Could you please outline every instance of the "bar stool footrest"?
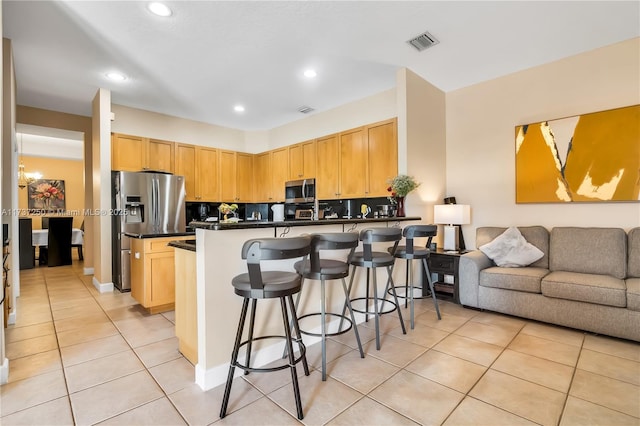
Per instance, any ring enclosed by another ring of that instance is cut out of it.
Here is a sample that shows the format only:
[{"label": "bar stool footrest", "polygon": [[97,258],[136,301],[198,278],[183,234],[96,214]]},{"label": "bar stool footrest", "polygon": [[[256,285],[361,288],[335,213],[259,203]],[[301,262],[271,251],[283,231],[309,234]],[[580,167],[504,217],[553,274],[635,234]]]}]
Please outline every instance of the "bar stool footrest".
[{"label": "bar stool footrest", "polygon": [[[288,363],[272,367],[250,367],[243,364],[236,360],[234,366],[243,370],[250,373],[255,372],[259,373],[279,371],[280,370],[287,369],[291,367]],[[298,345],[300,353],[299,357],[294,359],[294,365],[302,361],[306,354],[306,346],[301,341],[299,342],[292,338],[292,343]],[[278,335],[270,335],[268,336],[262,336],[253,338],[251,342],[255,342],[259,340],[272,339],[278,339],[287,340],[286,336]],[[243,347],[249,343],[249,341],[242,341],[239,347]]]},{"label": "bar stool footrest", "polygon": [[[325,313],[325,316],[330,316],[338,318],[347,322],[347,327],[341,330],[333,332],[328,332],[324,335],[328,337],[337,336],[343,334],[351,330],[353,326],[353,324],[351,320],[348,316],[335,313]],[[300,333],[306,335],[317,337],[322,337],[322,333],[314,333],[304,330],[300,327]],[[310,313],[302,316],[298,317],[299,322],[305,318],[315,316],[321,316],[321,313]]]},{"label": "bar stool footrest", "polygon": [[[427,291],[428,292],[426,295],[422,295],[423,288],[419,286],[409,286],[410,291],[420,290],[420,295],[416,296],[414,294],[413,299],[423,299],[432,298],[431,292],[428,288]],[[396,294],[399,299],[410,299],[404,292],[400,293],[399,290],[403,290],[407,287],[403,285],[400,285],[392,287],[396,290]],[[387,290],[387,294],[393,295],[391,288]]]},{"label": "bar stool footrest", "polygon": [[[380,315],[388,314],[396,311],[397,307],[395,302],[385,299],[378,299],[378,302],[381,307],[388,304],[392,307],[385,310],[379,310],[378,313]],[[365,297],[357,297],[359,298],[350,299],[352,306],[352,311],[367,315],[375,315],[375,311],[371,310],[368,311],[360,309],[353,307],[353,303],[365,300],[374,301],[374,298],[370,297],[369,298]]]}]

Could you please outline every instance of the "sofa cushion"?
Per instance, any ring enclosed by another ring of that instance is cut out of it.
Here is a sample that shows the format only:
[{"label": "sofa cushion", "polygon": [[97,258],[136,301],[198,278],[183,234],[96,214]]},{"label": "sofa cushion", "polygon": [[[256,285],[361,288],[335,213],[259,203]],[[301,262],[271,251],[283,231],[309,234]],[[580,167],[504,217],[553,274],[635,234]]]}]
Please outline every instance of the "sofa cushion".
[{"label": "sofa cushion", "polygon": [[488,257],[494,261],[497,266],[504,267],[523,267],[529,265],[543,257],[544,253],[532,244],[528,243],[516,227],[510,227],[503,233],[490,242],[479,247],[480,250]]},{"label": "sofa cushion", "polygon": [[625,281],[627,289],[627,308],[636,311],[640,311],[640,278],[629,278]]},{"label": "sofa cushion", "polygon": [[559,271],[550,273],[542,279],[541,286],[541,291],[544,296],[618,307],[626,307],[627,303],[625,281],[608,275],[586,274],[573,272]]},{"label": "sofa cushion", "polygon": [[550,272],[544,268],[529,267],[515,268],[488,267],[480,272],[480,286],[489,287],[519,291],[534,293],[541,293],[541,279]]},{"label": "sofa cushion", "polygon": [[640,227],[637,227],[630,230],[628,234],[628,272],[627,276],[631,277],[640,278]]},{"label": "sofa cushion", "polygon": [[568,227],[556,227],[551,230],[549,249],[549,270],[554,271],[563,271],[590,274],[608,275],[622,280],[626,277],[627,261],[627,235],[623,229],[617,228],[590,228]]},{"label": "sofa cushion", "polygon": [[[549,265],[548,255],[549,251],[549,233],[546,228],[539,226],[532,226],[528,227],[518,227],[518,229],[526,240],[544,253],[543,257],[529,266],[543,268],[547,269]],[[507,228],[503,227],[479,227],[476,232],[476,247],[479,247],[493,240],[501,234],[505,232]]]}]

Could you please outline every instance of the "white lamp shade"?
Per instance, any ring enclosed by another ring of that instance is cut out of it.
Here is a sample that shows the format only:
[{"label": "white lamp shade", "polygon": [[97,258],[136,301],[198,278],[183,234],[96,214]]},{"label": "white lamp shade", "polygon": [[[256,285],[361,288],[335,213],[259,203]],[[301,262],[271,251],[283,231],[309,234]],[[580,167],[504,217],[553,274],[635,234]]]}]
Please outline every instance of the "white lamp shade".
[{"label": "white lamp shade", "polygon": [[452,204],[448,204],[444,205],[434,205],[434,223],[438,224],[461,225],[470,223],[470,205]]}]

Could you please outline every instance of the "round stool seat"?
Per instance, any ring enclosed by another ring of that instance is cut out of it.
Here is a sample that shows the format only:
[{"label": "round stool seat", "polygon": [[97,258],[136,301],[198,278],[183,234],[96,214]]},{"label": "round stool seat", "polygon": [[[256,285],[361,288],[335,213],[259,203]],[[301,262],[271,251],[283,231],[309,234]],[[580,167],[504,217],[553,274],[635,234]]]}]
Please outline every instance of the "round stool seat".
[{"label": "round stool seat", "polygon": [[[279,298],[294,294],[300,291],[301,285],[301,278],[296,272],[276,271],[262,271],[262,278],[264,285],[264,294],[261,298],[267,299],[270,298]],[[236,294],[243,297],[256,297],[252,290],[250,280],[249,273],[245,273],[232,278],[232,285]]]},{"label": "round stool seat", "polygon": [[352,265],[362,267],[382,267],[394,265],[395,259],[390,253],[384,252],[371,252],[371,260],[365,260],[365,254],[362,252],[355,252],[351,258],[349,263]]},{"label": "round stool seat", "polygon": [[339,279],[348,276],[348,264],[342,261],[329,259],[321,259],[319,262],[319,272],[312,272],[310,263],[308,262],[299,261],[294,264],[294,269],[306,279],[315,280],[319,280],[323,279],[328,280]]}]

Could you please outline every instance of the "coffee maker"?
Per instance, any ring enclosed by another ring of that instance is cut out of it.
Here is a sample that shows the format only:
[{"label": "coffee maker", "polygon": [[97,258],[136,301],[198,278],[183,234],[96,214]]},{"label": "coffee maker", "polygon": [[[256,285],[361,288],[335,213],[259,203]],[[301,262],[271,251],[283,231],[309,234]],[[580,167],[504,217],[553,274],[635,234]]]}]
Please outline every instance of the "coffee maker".
[{"label": "coffee maker", "polygon": [[206,203],[202,203],[198,206],[198,210],[197,208],[199,219],[202,221],[209,217],[210,212],[210,208],[208,204]]}]

